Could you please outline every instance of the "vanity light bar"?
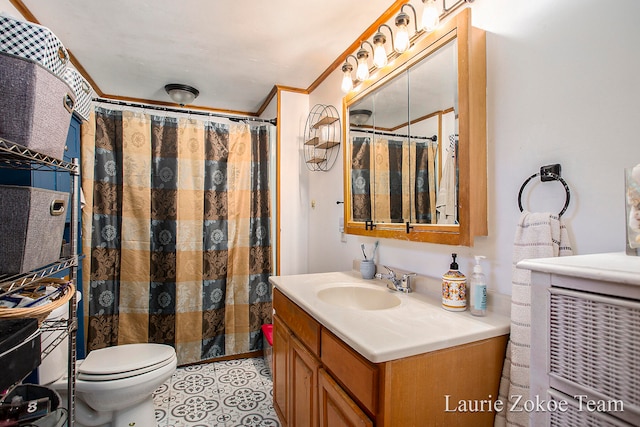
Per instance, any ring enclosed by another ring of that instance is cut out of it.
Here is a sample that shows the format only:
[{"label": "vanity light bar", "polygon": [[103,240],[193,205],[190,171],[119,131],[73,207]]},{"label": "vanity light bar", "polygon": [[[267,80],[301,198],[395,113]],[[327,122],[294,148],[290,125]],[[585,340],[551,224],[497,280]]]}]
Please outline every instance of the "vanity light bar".
[{"label": "vanity light bar", "polygon": [[[416,10],[409,2],[404,4],[395,18],[396,31],[395,36],[390,25],[384,24],[380,25],[377,32],[373,36],[372,43],[366,40],[361,42],[360,47],[356,55],[348,54],[341,68],[343,73],[341,88],[344,93],[348,93],[358,84],[368,79],[375,70],[383,67],[407,50],[413,45],[416,39],[438,28],[439,23],[465,3],[473,3],[475,0],[458,0],[452,5],[447,8],[447,0],[422,0],[424,7],[419,27]],[[385,45],[388,39],[382,31],[383,26],[387,28],[391,36],[392,50],[387,55]],[[411,24],[411,16],[404,11],[407,6],[413,13],[413,35],[409,36],[409,28]],[[355,60],[356,70],[356,77],[354,80],[352,74],[354,67],[349,61],[349,56]],[[441,1],[443,7],[437,8],[436,1]],[[365,43],[369,45],[371,52],[365,50]],[[368,68],[368,62],[371,57],[372,66]]]}]

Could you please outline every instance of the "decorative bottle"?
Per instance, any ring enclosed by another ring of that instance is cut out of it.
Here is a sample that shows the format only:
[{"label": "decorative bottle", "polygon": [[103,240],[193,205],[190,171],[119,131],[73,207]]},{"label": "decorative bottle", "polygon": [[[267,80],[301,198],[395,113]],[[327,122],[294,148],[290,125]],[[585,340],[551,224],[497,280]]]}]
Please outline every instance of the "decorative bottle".
[{"label": "decorative bottle", "polygon": [[466,276],[460,272],[456,260],[457,254],[453,252],[452,256],[453,260],[450,266],[450,270],[442,276],[442,307],[447,310],[452,311],[465,311],[467,304],[467,295]]}]

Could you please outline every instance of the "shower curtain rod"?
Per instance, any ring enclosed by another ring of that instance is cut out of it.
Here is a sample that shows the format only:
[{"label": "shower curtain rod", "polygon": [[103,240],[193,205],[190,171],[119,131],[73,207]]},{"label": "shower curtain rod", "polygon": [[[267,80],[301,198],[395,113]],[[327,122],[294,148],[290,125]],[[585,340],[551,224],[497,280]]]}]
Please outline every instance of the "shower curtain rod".
[{"label": "shower curtain rod", "polygon": [[156,110],[160,111],[171,112],[212,117],[225,118],[234,122],[244,122],[248,121],[271,124],[275,126],[277,122],[277,118],[269,119],[265,119],[247,116],[245,117],[241,117],[219,113],[194,110],[182,109],[160,106],[138,103],[129,102],[104,98],[93,98],[93,102],[97,102],[130,107]]},{"label": "shower curtain rod", "polygon": [[437,134],[430,137],[419,136],[415,136],[386,132],[357,128],[350,128],[350,131],[368,133],[386,136],[415,139],[422,140],[429,140],[433,142],[437,142]]}]

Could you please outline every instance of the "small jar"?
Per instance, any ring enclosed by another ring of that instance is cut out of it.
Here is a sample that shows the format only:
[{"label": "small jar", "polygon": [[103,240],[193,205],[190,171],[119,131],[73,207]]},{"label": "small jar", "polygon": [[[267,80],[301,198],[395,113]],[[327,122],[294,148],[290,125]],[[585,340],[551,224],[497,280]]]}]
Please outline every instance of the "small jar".
[{"label": "small jar", "polygon": [[360,263],[360,271],[363,279],[373,279],[375,275],[376,271],[376,266],[373,260],[362,260]]}]

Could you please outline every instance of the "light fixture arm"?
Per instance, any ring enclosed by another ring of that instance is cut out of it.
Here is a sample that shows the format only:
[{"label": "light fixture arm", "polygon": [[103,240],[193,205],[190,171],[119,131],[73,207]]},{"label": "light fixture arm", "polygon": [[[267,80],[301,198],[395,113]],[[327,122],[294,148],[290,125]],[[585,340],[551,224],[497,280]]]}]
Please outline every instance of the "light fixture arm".
[{"label": "light fixture arm", "polygon": [[[383,23],[378,28],[378,33],[380,33],[383,37],[384,35],[381,30],[384,26],[385,27],[389,30],[390,34],[390,37],[392,46],[392,50],[395,50],[394,40],[392,28],[388,25]],[[386,41],[386,36],[385,39]]]},{"label": "light fixture arm", "polygon": [[357,67],[357,59],[353,54],[349,54],[345,57],[345,61],[343,65],[343,72],[344,70],[345,65],[347,65],[353,69],[353,66],[349,63],[348,59],[352,57]]},{"label": "light fixture arm", "polygon": [[374,50],[374,47],[369,41],[365,40],[360,43],[360,49],[358,50],[356,55],[358,64],[356,72],[356,79],[359,81],[363,81],[368,79],[370,75],[369,67],[368,63],[369,53],[364,47],[365,43],[369,45],[373,54]]},{"label": "light fixture arm", "polygon": [[[414,21],[414,28],[415,32],[414,34],[419,32],[417,24],[417,14],[415,8],[409,3],[407,3],[401,6],[400,12],[396,18],[396,22],[398,22],[398,19],[405,19],[410,22],[409,15],[404,12],[404,10],[405,6],[406,6],[410,7],[413,12],[414,18],[413,23]],[[460,1],[464,1],[466,0],[462,0]]]},{"label": "light fixture arm", "polygon": [[374,49],[374,46],[367,40],[365,40],[361,42],[360,48],[363,49],[364,49],[363,45],[366,43],[367,44],[370,46],[372,53]]},{"label": "light fixture arm", "polygon": [[357,66],[358,60],[354,55],[350,54],[345,57],[345,61],[342,66],[341,69],[343,73],[343,78],[341,88],[344,93],[348,93],[349,91],[353,89],[353,79],[351,74],[354,68],[352,64],[349,61],[349,57],[353,58]]}]

